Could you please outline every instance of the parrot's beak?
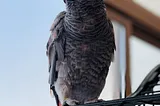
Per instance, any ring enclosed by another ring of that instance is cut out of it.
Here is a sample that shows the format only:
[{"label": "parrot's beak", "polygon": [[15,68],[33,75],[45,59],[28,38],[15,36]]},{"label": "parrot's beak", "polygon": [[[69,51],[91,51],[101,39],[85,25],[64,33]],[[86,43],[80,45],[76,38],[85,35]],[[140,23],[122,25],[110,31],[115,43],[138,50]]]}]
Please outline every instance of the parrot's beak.
[{"label": "parrot's beak", "polygon": [[62,0],[64,1],[65,4],[66,2],[66,0]]}]

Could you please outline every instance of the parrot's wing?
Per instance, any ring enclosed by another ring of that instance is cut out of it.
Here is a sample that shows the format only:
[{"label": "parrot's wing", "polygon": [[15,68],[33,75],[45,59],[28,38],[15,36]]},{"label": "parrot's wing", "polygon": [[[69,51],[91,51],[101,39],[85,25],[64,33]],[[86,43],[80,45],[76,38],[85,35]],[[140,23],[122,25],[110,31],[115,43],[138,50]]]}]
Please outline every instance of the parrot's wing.
[{"label": "parrot's wing", "polygon": [[64,58],[64,40],[62,35],[63,31],[63,23],[66,12],[64,11],[60,13],[59,13],[51,27],[50,32],[51,30],[51,34],[47,44],[47,51],[46,53],[48,57],[49,63],[49,82],[50,86],[53,91],[53,93],[56,99],[57,105],[59,105],[59,101],[58,96],[55,90],[54,84],[57,79],[58,75],[58,71],[56,69],[56,61],[59,60],[63,60]]},{"label": "parrot's wing", "polygon": [[[115,37],[114,32],[113,25],[110,19],[107,19],[110,29],[111,27],[111,32],[110,33],[112,37],[113,40],[111,41],[114,41],[113,45],[112,45],[114,50],[116,50]],[[114,53],[113,51],[112,58],[111,60],[114,61]]]}]

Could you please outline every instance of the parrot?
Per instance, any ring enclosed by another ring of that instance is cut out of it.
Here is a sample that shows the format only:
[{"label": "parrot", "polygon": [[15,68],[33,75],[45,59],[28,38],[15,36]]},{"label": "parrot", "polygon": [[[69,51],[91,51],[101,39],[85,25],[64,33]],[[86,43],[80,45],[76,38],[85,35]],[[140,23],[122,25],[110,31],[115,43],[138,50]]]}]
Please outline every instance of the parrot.
[{"label": "parrot", "polygon": [[106,8],[103,0],[64,0],[65,6],[66,6],[66,10],[59,13],[55,19],[50,29],[50,36],[46,48],[47,48],[46,53],[48,57],[49,65],[49,81],[50,89],[55,97],[56,102],[57,106],[69,106],[85,104],[90,103],[97,102],[99,101],[99,97],[104,87],[105,83],[108,73],[110,65],[114,58],[114,53],[116,49],[113,26],[111,22],[106,13],[107,9]]}]

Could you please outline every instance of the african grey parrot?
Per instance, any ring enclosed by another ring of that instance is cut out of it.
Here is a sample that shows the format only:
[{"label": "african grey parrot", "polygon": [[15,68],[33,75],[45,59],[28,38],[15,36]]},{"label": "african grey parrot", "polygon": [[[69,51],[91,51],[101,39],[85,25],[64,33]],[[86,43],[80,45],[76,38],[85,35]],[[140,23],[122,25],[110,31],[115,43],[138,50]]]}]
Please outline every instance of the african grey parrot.
[{"label": "african grey parrot", "polygon": [[58,106],[63,105],[69,105],[84,104],[93,102],[97,102],[101,92],[104,87],[110,64],[113,58],[115,47],[113,28],[111,21],[107,18],[106,13],[105,5],[103,0],[65,0],[66,6],[66,11],[61,12],[56,18],[50,30],[51,31],[51,35],[47,44],[47,55],[49,59],[49,80],[50,88],[53,92]]}]

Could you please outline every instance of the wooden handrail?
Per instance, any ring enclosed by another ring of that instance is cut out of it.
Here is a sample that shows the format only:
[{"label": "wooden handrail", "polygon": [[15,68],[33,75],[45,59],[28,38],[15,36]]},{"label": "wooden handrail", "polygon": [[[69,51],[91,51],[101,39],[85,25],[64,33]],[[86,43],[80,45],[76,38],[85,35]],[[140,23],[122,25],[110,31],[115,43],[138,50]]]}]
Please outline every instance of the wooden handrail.
[{"label": "wooden handrail", "polygon": [[132,18],[136,20],[140,23],[146,26],[150,27],[160,33],[160,18],[157,16],[156,16],[139,5],[135,3],[131,0],[104,0],[106,4],[114,8],[115,10],[116,8],[118,12],[119,11],[131,18]]}]

